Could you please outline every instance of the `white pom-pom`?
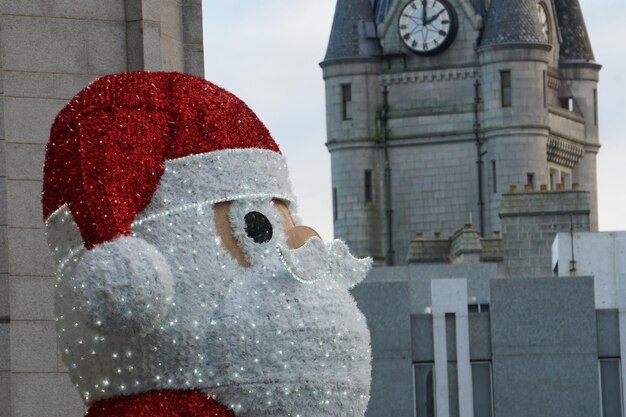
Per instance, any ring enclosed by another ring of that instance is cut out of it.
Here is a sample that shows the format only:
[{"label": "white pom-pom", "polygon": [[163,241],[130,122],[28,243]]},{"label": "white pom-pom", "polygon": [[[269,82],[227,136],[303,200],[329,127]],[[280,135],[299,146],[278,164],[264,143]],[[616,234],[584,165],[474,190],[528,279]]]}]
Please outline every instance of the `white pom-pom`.
[{"label": "white pom-pom", "polygon": [[120,237],[111,242],[103,243],[90,250],[86,251],[77,268],[74,277],[75,289],[79,292],[80,308],[91,326],[102,331],[132,333],[143,335],[150,333],[166,314],[173,295],[173,280],[171,271],[165,259],[156,248],[142,239],[134,237]]}]

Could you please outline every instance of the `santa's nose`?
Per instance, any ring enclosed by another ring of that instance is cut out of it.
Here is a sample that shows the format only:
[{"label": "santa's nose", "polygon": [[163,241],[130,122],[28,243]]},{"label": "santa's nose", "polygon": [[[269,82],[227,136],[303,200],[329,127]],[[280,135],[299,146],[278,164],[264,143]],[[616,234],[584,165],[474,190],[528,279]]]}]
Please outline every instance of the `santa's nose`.
[{"label": "santa's nose", "polygon": [[292,249],[297,249],[304,245],[308,239],[315,236],[321,239],[318,233],[313,229],[307,226],[294,226],[286,231],[287,241],[287,246]]}]

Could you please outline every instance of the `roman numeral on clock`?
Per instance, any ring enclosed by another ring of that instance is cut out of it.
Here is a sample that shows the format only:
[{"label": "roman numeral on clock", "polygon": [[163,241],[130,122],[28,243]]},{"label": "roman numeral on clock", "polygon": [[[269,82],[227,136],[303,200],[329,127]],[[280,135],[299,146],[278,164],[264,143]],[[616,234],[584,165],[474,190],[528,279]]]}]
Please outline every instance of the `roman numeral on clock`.
[{"label": "roman numeral on clock", "polygon": [[397,19],[397,40],[415,54],[425,56],[435,55],[444,51],[453,41],[458,29],[457,16],[454,6],[449,3],[453,0],[404,0],[405,4],[404,8],[400,10],[400,15]]}]

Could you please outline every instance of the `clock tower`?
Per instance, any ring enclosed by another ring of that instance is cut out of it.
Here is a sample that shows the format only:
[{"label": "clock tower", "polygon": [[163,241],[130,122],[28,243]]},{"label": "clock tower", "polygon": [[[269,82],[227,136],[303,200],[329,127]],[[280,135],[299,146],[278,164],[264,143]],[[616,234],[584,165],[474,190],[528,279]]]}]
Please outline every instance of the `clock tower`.
[{"label": "clock tower", "polygon": [[501,195],[512,185],[534,191],[579,188],[590,192],[592,204],[591,229],[597,230],[596,157],[598,151],[597,84],[600,66],[595,62],[578,0],[338,0],[326,56],[321,64],[326,87],[327,119],[327,146],[331,154],[335,237],[345,239],[358,256],[372,255],[379,264],[405,264],[410,241],[416,233],[449,235],[469,222],[486,237],[501,229],[499,214]]}]

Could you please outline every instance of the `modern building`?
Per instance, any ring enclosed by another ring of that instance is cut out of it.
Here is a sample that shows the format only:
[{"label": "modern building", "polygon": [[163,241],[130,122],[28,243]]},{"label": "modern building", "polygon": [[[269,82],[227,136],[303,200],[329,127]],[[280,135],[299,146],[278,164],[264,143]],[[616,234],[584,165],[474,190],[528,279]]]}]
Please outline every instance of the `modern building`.
[{"label": "modern building", "polygon": [[501,196],[512,185],[538,190],[570,189],[574,183],[591,194],[590,229],[597,230],[596,156],[598,151],[597,83],[600,66],[595,61],[578,0],[338,0],[326,56],[321,64],[326,87],[327,145],[331,155],[335,237],[345,239],[356,254],[373,256],[380,264],[397,265],[406,264],[409,243],[416,233],[450,235],[465,223],[472,223],[483,237],[503,229],[499,215]]},{"label": "modern building", "polygon": [[356,254],[373,256],[379,265],[353,293],[368,322],[372,336],[373,378],[368,417],[438,417],[623,416],[622,354],[626,341],[626,317],[623,313],[625,237],[620,234],[598,234],[597,227],[596,154],[598,150],[597,84],[600,67],[595,61],[578,0],[338,0],[326,56],[321,65],[326,86],[327,114],[327,146],[331,154],[335,236],[346,240]]},{"label": "modern building", "polygon": [[575,230],[588,230],[591,205],[589,193],[584,191],[547,191],[502,194],[502,236],[498,239],[483,239],[470,227],[462,228],[450,238],[415,238],[411,244],[412,261],[408,266],[378,267],[352,292],[368,320],[372,338],[373,366],[372,395],[367,413],[368,417],[396,416],[417,417],[579,416],[622,417],[623,413],[622,357],[626,348],[626,291],[626,233],[601,233]]},{"label": "modern building", "polygon": [[53,118],[71,97],[99,75],[130,70],[176,70],[203,76],[201,0],[87,0],[75,1],[48,0],[44,1],[0,1],[0,155],[0,417],[83,417],[83,405],[77,391],[70,381],[57,349],[54,310],[54,265],[45,240],[41,211],[41,184],[44,150]]}]

